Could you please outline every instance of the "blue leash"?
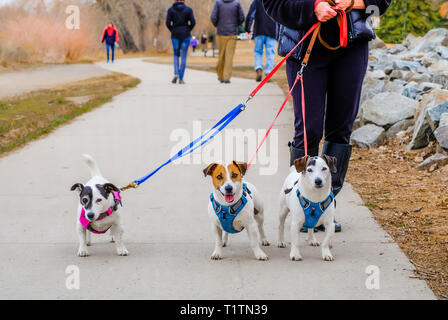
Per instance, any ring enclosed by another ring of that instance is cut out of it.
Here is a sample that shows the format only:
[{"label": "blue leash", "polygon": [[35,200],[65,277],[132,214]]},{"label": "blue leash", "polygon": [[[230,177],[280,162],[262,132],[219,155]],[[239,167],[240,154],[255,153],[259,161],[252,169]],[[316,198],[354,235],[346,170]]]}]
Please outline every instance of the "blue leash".
[{"label": "blue leash", "polygon": [[[178,159],[186,156],[190,154],[211,140],[231,123],[245,108],[245,104],[240,104],[223,117],[220,121],[198,138],[194,140],[188,145],[183,148],[176,154],[167,161],[145,176],[140,179],[134,181],[125,187],[121,188],[122,191],[132,188],[137,188],[138,186],[146,181],[167,165]],[[203,137],[207,137],[205,141]]]}]

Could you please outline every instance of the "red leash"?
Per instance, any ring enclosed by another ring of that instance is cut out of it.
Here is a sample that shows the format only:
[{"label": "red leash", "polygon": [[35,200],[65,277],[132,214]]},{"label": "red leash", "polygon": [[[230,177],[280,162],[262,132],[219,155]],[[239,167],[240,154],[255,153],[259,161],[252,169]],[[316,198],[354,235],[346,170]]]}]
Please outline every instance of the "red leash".
[{"label": "red leash", "polygon": [[[259,91],[272,77],[306,38],[307,38],[313,33],[312,39],[304,57],[301,68],[298,73],[296,79],[274,119],[251,159],[248,163],[247,168],[248,170],[250,168],[259,151],[265,142],[277,120],[283,110],[298,82],[300,81],[301,85],[302,118],[303,119],[304,137],[304,147],[305,155],[308,155],[308,144],[307,137],[306,120],[305,116],[306,112],[303,78],[303,69],[307,66],[311,53],[313,47],[317,37],[320,36],[320,30],[321,22],[318,22],[311,27],[296,46],[285,56],[255,89],[250,95],[246,103],[252,99]],[[340,47],[346,47],[348,42],[347,17],[345,11],[336,7],[332,7],[332,9],[338,12],[341,21],[340,26]]]}]

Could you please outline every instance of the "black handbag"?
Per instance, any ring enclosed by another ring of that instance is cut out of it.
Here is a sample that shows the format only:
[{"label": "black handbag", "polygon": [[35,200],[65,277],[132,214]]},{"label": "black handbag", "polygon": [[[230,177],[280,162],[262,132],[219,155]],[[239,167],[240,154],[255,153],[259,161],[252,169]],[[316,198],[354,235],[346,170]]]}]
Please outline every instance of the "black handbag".
[{"label": "black handbag", "polygon": [[369,41],[375,39],[376,37],[375,33],[371,25],[367,21],[368,16],[366,14],[363,10],[353,10],[348,13],[347,12],[348,32],[348,39],[349,43],[355,42],[361,40],[365,41]]}]

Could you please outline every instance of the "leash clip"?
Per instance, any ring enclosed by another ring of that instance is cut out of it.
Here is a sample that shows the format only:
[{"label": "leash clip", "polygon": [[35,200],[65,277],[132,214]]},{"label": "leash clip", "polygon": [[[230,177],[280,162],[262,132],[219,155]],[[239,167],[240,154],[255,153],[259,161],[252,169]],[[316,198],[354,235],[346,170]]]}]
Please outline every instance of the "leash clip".
[{"label": "leash clip", "polygon": [[302,76],[305,68],[307,65],[306,63],[302,63],[301,65],[301,69],[299,70],[297,74],[298,76]]},{"label": "leash clip", "polygon": [[241,111],[244,111],[245,110],[247,105],[253,98],[252,96],[248,96],[247,100],[242,104]]},{"label": "leash clip", "polygon": [[124,191],[132,188],[133,189],[137,189],[139,187],[139,183],[138,185],[135,181],[131,183],[126,186],[125,186],[119,189],[122,191]]}]

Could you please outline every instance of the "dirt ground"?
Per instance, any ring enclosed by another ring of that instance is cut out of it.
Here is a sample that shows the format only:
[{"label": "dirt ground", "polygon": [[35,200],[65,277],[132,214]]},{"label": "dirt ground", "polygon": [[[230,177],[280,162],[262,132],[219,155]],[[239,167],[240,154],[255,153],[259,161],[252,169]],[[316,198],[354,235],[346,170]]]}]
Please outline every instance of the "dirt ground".
[{"label": "dirt ground", "polygon": [[74,118],[99,106],[112,99],[112,97],[135,86],[139,83],[138,79],[122,74],[115,73],[104,77],[94,78],[74,83],[49,90],[39,90],[16,97],[0,99],[0,156],[32,140],[48,133],[58,126],[67,122]]},{"label": "dirt ground", "polygon": [[[369,207],[378,223],[391,235],[415,266],[416,270],[415,277],[425,280],[439,299],[448,299],[448,166],[432,172],[415,170],[416,165],[435,151],[433,146],[405,155],[405,148],[411,137],[409,133],[400,140],[388,141],[386,145],[379,148],[369,149],[354,148],[350,168],[347,175],[347,179],[360,194],[365,204]],[[253,67],[253,42],[246,41],[238,43],[233,76],[247,78],[255,78]],[[206,71],[214,72],[218,57],[191,56],[188,61],[188,67]],[[282,87],[286,94],[288,87],[284,66],[272,79]],[[149,62],[164,63],[172,63],[172,57],[154,57]],[[277,56],[277,62],[281,59]]]}]

